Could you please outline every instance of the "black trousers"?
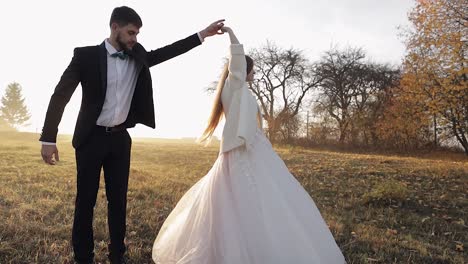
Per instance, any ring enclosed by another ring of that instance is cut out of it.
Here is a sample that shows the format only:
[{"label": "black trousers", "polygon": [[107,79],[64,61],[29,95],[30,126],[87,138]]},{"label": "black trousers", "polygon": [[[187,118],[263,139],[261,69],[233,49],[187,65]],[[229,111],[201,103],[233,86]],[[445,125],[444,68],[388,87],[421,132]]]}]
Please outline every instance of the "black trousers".
[{"label": "black trousers", "polygon": [[94,254],[93,219],[93,213],[96,201],[99,185],[101,168],[104,169],[105,188],[108,205],[108,222],[110,238],[109,252],[112,257],[123,255],[126,249],[124,242],[126,227],[126,209],[131,147],[132,141],[126,129],[116,132],[107,132],[101,127],[96,126],[86,143],[75,150],[77,170],[77,191],[72,236],[72,241],[75,260],[84,262],[93,260]]}]

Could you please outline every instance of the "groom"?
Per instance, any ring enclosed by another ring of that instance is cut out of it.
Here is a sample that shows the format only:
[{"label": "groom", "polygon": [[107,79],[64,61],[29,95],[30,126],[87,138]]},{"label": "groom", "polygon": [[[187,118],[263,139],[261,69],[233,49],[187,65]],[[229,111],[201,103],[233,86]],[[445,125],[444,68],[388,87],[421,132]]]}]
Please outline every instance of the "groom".
[{"label": "groom", "polygon": [[40,141],[42,142],[41,154],[44,162],[53,165],[59,158],[56,140],[59,124],[65,107],[79,83],[82,87],[82,99],[72,143],[75,150],[77,173],[77,191],[72,236],[74,259],[79,263],[93,263],[94,254],[93,227],[93,211],[99,186],[101,168],[103,168],[108,208],[108,220],[110,237],[109,258],[111,263],[126,263],[124,256],[126,249],[124,241],[126,229],[126,209],[131,147],[132,140],[126,130],[139,123],[155,128],[152,82],[149,68],[184,53],[201,44],[206,37],[219,34],[224,20],[216,21],[203,30],[186,38],[164,47],[148,52],[137,41],[137,36],[142,25],[139,15],[131,8],[124,6],[113,9],[110,20],[111,35],[99,45],[94,46],[75,48],[73,58],[60,79],[50,100]]}]

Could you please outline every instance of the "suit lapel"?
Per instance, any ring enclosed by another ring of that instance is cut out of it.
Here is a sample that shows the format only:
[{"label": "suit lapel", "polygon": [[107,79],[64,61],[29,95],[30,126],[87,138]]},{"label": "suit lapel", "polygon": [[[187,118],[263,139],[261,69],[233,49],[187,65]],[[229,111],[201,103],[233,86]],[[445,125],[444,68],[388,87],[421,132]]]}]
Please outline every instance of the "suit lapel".
[{"label": "suit lapel", "polygon": [[105,46],[105,42],[101,42],[103,43],[99,46],[99,57],[101,80],[101,88],[103,96],[104,99],[106,95],[107,85],[107,51]]},{"label": "suit lapel", "polygon": [[[99,57],[100,71],[101,83],[101,87],[103,98],[105,98],[107,89],[107,50],[105,44],[105,42],[102,42],[99,46]],[[132,57],[136,61],[138,69],[137,72],[137,77],[144,66],[148,67],[148,66],[144,57],[146,55],[144,49],[140,48],[140,46],[136,46],[136,49],[135,49],[128,51],[128,55]]]}]

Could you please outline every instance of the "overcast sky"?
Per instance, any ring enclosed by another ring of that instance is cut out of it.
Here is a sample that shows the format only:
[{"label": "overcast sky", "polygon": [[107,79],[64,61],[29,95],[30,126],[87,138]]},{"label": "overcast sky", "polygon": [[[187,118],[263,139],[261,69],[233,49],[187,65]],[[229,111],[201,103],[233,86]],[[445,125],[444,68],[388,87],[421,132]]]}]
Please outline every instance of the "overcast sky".
[{"label": "overcast sky", "polygon": [[[0,64],[0,95],[4,94],[5,89],[9,83],[16,82],[21,84],[28,108],[32,114],[31,125],[21,130],[40,132],[50,97],[61,75],[71,59],[74,47],[100,44],[110,33],[108,23],[113,7],[125,5],[135,8],[144,22],[137,40],[148,50],[155,49],[185,37],[201,30],[217,19],[226,18],[226,25],[232,27],[246,50],[264,45],[268,39],[283,48],[293,47],[302,50],[309,60],[316,60],[333,45],[362,47],[374,61],[399,64],[404,54],[404,45],[398,35],[398,26],[408,26],[407,14],[414,5],[413,0],[282,0],[240,0],[234,1],[212,0],[186,1],[93,1],[89,0],[73,1],[32,1],[17,0],[0,2],[2,33]],[[139,125],[130,131],[133,136],[174,138],[199,136],[205,126],[212,103],[212,97],[203,90],[219,76],[223,56],[227,55],[229,40],[227,35],[210,37],[200,46],[178,57],[151,68],[155,98],[156,130]],[[81,98],[81,89],[79,85],[64,113],[59,129],[59,133],[69,134],[73,133]],[[222,127],[214,134],[219,135]]]}]

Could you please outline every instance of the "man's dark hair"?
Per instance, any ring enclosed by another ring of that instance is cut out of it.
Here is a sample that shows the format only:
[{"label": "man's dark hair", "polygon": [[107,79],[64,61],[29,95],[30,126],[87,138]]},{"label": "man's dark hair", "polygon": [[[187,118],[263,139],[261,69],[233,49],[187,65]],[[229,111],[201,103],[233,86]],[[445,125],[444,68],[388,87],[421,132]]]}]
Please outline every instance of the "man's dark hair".
[{"label": "man's dark hair", "polygon": [[120,26],[122,27],[128,25],[128,24],[132,24],[139,28],[143,27],[142,26],[142,21],[140,17],[136,12],[136,11],[129,7],[125,6],[120,6],[122,7],[118,7],[114,8],[113,12],[112,12],[109,25],[110,25],[111,27],[112,23],[116,23]]}]

